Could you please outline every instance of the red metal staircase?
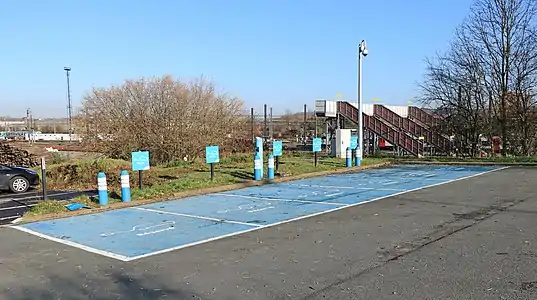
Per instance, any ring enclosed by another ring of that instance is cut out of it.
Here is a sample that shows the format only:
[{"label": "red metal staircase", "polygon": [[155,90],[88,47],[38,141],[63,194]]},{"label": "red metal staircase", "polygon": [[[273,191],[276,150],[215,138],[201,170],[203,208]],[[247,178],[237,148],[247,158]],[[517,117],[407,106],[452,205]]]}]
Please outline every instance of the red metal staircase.
[{"label": "red metal staircase", "polygon": [[[418,155],[420,142],[412,138],[408,135],[401,132],[401,126],[396,126],[393,124],[388,123],[388,120],[385,121],[380,118],[369,116],[363,113],[363,125],[365,130],[370,130],[379,136],[385,139],[392,144],[401,147],[413,155]],[[358,109],[349,103],[342,101],[337,101],[338,109],[338,113],[342,116],[352,121],[357,124],[358,122]],[[396,118],[389,120],[392,121],[397,122]]]},{"label": "red metal staircase", "polygon": [[410,106],[408,109],[408,118],[414,121],[417,121],[423,124],[428,128],[433,127],[437,125],[437,121],[433,116],[422,109],[419,108],[414,106]]},{"label": "red metal staircase", "polygon": [[[440,150],[449,153],[451,142],[446,138],[431,128],[437,124],[435,119],[431,115],[416,107],[409,107],[409,117],[406,118],[402,117],[383,105],[374,105],[374,115],[392,124],[397,128],[402,129],[404,133],[409,134],[414,139],[418,139],[419,137],[423,137],[425,142],[433,145]],[[426,124],[430,124],[428,128],[421,125],[410,118],[411,110],[414,117],[420,122]]]}]

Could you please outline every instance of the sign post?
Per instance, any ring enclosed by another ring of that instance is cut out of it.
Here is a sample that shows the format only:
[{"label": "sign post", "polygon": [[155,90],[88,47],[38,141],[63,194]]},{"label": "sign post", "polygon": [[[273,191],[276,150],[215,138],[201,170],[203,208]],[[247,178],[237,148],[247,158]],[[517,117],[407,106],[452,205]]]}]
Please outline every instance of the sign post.
[{"label": "sign post", "polygon": [[314,138],[312,144],[312,149],[314,153],[314,163],[315,167],[317,166],[317,162],[318,158],[317,157],[317,153],[321,151],[322,147],[322,139],[320,138]]},{"label": "sign post", "polygon": [[151,169],[150,168],[149,155],[149,151],[139,151],[135,152],[131,153],[132,166],[132,170],[134,171],[138,171],[139,181],[139,189],[142,189],[143,184],[142,175],[142,171]]},{"label": "sign post", "polygon": [[207,146],[206,149],[206,163],[210,165],[211,179],[211,181],[214,180],[214,164],[219,162],[219,147],[217,146]]},{"label": "sign post", "polygon": [[274,140],[276,141],[273,141],[273,155],[275,158],[275,169],[276,173],[278,171],[279,163],[279,157],[282,156],[283,152],[283,145],[282,141],[278,140]]},{"label": "sign post", "polygon": [[47,196],[46,177],[46,166],[45,157],[41,157],[41,168],[42,186],[43,200],[45,201],[47,200]]}]

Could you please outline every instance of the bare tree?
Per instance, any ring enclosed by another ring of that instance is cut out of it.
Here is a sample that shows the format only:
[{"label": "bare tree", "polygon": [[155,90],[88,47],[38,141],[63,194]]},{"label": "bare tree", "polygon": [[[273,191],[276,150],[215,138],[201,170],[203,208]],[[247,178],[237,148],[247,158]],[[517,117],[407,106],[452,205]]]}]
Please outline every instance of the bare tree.
[{"label": "bare tree", "polygon": [[[505,155],[510,136],[507,131],[509,126],[508,105],[508,95],[512,92],[517,93],[517,86],[524,82],[528,82],[529,77],[536,77],[533,59],[534,61],[537,54],[535,30],[535,20],[537,9],[537,3],[533,0],[477,0],[473,8],[470,21],[465,24],[465,28],[469,31],[477,48],[481,50],[479,53],[482,66],[486,69],[485,77],[487,82],[487,86],[495,99],[499,99],[499,105],[492,105],[499,109],[499,125],[503,143],[502,152]],[[532,85],[531,89],[536,88]]]},{"label": "bare tree", "polygon": [[422,101],[448,112],[449,120],[453,121],[450,127],[455,135],[460,136],[469,143],[478,139],[479,135],[486,132],[489,137],[497,134],[501,135],[503,143],[502,153],[505,155],[509,142],[516,142],[517,146],[512,148],[514,153],[518,146],[525,154],[529,153],[530,141],[535,134],[532,124],[535,119],[535,94],[537,75],[537,38],[535,26],[535,17],[537,13],[537,2],[533,0],[475,0],[469,19],[460,26],[448,52],[438,56],[436,61],[428,60],[425,80],[421,85],[423,92]]},{"label": "bare tree", "polygon": [[128,158],[132,150],[149,149],[154,163],[162,163],[182,159],[186,157],[193,159],[203,154],[204,147],[208,145],[219,145],[223,151],[238,152],[240,146],[250,147],[251,142],[248,136],[247,118],[244,117],[243,104],[241,100],[217,93],[213,85],[201,79],[188,83],[177,81],[168,75],[160,78],[133,80],[126,81],[122,86],[115,86],[108,88],[96,88],[85,97],[80,113],[78,127],[84,141],[112,157]]}]

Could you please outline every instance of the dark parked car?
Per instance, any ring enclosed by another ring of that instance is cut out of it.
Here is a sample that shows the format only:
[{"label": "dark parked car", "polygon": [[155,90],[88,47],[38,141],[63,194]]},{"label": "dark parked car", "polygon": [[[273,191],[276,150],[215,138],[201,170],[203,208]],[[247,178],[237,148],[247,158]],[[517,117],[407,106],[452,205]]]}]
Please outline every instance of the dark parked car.
[{"label": "dark parked car", "polygon": [[31,186],[35,186],[39,184],[39,177],[37,173],[31,169],[20,167],[9,166],[0,164],[0,190],[10,190],[15,193],[22,193],[27,191]]}]

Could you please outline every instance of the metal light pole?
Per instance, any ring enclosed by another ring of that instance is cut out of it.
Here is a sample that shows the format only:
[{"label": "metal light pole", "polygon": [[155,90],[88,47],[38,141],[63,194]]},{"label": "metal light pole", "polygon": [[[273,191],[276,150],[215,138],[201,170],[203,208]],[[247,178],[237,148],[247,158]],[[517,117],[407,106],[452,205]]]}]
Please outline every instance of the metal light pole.
[{"label": "metal light pole", "polygon": [[71,138],[72,133],[72,106],[70,90],[70,74],[71,68],[69,67],[64,67],[65,72],[66,71],[67,82],[67,86],[68,106],[68,113],[69,133],[69,140],[71,143],[72,137]]},{"label": "metal light pole", "polygon": [[368,56],[368,51],[365,40],[362,40],[358,47],[358,72],[357,95],[357,101],[359,113],[358,114],[358,147],[359,145],[358,157],[362,158],[363,150],[363,142],[364,138],[363,133],[363,115],[362,92],[362,56]]}]

